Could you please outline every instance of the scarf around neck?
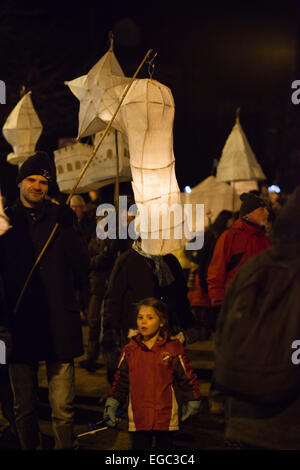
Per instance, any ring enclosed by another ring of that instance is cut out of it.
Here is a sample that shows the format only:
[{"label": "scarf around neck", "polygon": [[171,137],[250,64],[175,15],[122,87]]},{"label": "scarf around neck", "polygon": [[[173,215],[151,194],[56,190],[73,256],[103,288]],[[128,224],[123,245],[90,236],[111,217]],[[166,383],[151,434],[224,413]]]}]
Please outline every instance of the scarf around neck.
[{"label": "scarf around neck", "polygon": [[159,286],[164,287],[170,285],[175,280],[170,268],[164,259],[162,255],[151,255],[144,252],[138,242],[135,240],[132,246],[132,249],[142,256],[153,262],[148,264],[150,264],[154,274],[158,281]]}]

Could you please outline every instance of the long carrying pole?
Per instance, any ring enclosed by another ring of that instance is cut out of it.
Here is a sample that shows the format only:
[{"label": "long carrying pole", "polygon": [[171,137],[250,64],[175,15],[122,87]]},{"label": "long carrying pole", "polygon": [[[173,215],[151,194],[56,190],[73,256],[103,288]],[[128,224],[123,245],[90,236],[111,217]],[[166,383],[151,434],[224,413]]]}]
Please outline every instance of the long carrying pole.
[{"label": "long carrying pole", "polygon": [[[94,157],[103,141],[105,137],[109,131],[116,116],[125,98],[137,75],[152,51],[150,48],[133,76],[124,91],[120,101],[114,113],[103,134],[101,138],[95,147],[91,155],[82,170],[72,190],[67,199],[66,204],[69,203],[87,169]],[[35,269],[39,263],[42,257],[54,236],[60,223],[56,223],[48,239],[35,262],[30,272],[29,273],[22,290],[18,298],[16,305],[14,309],[14,314],[18,311],[28,285]]]},{"label": "long carrying pole", "polygon": [[[118,138],[118,132],[119,131],[115,130],[115,140],[116,160],[116,176],[115,185],[114,198],[114,202],[116,213],[116,219],[118,222],[119,218],[119,196],[120,188],[119,167],[119,159]],[[117,224],[117,236],[119,236],[119,224]]]},{"label": "long carrying pole", "polygon": [[[114,204],[116,212],[116,220],[119,221],[119,192],[120,188],[119,167],[119,157],[118,136],[118,132],[116,128],[115,130],[115,140],[116,162],[116,176],[114,190]],[[114,43],[114,37],[112,32],[109,33],[110,45],[110,51],[112,51],[113,53]],[[117,238],[119,235],[119,224],[117,224]]]}]

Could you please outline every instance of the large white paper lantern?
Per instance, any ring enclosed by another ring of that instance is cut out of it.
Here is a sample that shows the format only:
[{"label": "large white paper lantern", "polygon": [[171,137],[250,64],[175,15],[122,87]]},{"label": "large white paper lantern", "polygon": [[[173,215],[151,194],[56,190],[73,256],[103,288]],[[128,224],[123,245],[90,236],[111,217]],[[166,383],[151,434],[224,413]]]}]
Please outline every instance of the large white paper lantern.
[{"label": "large white paper lantern", "polygon": [[262,180],[266,179],[261,167],[258,163],[246,137],[239,120],[239,117],[237,116],[235,124],[224,146],[219,164],[218,164],[216,177],[217,181],[230,182],[248,180]]},{"label": "large white paper lantern", "polygon": [[247,181],[238,181],[229,183],[234,187],[235,192],[239,195],[240,195],[245,192],[249,192],[255,190],[255,191],[259,190],[259,186],[258,185],[257,180],[251,180]]},{"label": "large white paper lantern", "polygon": [[195,220],[196,222],[195,207],[196,204],[204,204],[205,226],[208,227],[210,221],[213,222],[221,211],[225,210],[232,211],[233,206],[235,211],[239,210],[241,202],[237,193],[233,192],[233,188],[229,185],[223,182],[218,182],[214,176],[210,176],[194,187],[190,193],[185,193],[181,196],[184,198],[184,202],[188,204],[193,204],[193,223],[192,230],[195,230]]},{"label": "large white paper lantern", "polygon": [[31,98],[31,90],[26,94],[25,94],[12,111],[8,117],[2,129],[3,134],[8,143],[13,147],[14,152],[9,154],[7,157],[7,161],[12,164],[19,165],[23,163],[27,158],[35,153],[36,144],[42,132],[43,126],[33,106]]},{"label": "large white paper lantern", "polygon": [[[128,137],[130,153],[130,162],[133,180],[132,184],[136,203],[139,208],[143,208],[147,218],[140,225],[143,250],[153,254],[164,254],[180,248],[186,240],[184,236],[184,216],[180,193],[175,174],[175,160],[173,152],[173,127],[175,107],[173,97],[170,89],[155,80],[147,79],[135,80],[121,107],[121,113]],[[174,207],[179,214],[176,219],[169,210]],[[181,232],[181,239],[175,239],[175,231]]]}]

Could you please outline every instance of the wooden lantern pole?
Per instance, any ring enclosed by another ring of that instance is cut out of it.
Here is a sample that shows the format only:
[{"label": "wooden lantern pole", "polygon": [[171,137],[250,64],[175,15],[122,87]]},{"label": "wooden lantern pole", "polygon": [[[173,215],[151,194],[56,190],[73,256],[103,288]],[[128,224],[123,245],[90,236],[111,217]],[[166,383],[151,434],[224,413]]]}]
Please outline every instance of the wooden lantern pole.
[{"label": "wooden lantern pole", "polygon": [[[234,212],[235,194],[235,181],[232,181],[232,218],[234,222]],[[236,110],[236,123],[239,123],[240,121],[240,108],[239,106]]]},{"label": "wooden lantern pole", "polygon": [[[120,179],[119,175],[120,171],[119,149],[118,144],[118,132],[116,128],[115,130],[115,141],[116,163],[116,176],[114,190],[114,205],[116,213],[116,220],[119,221],[119,204],[120,184]],[[114,44],[114,36],[112,31],[110,31],[109,36],[110,44],[110,48],[108,49],[112,52],[113,52]],[[119,223],[117,223],[117,228],[116,226],[117,234],[117,238],[119,235]]]},{"label": "wooden lantern pole", "polygon": [[[115,182],[114,199],[114,204],[116,212],[116,220],[119,221],[119,200],[120,188],[119,167],[119,161],[118,140],[118,132],[115,128],[115,140],[116,160],[116,178]],[[117,223],[117,238],[119,235],[119,223]]]}]

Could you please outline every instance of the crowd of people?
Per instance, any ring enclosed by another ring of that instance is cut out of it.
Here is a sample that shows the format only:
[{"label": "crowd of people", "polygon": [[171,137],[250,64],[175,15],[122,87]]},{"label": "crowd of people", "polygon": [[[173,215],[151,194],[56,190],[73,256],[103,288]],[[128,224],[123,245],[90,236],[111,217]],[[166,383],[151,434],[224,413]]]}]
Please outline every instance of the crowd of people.
[{"label": "crowd of people", "polygon": [[[262,287],[239,304],[235,319],[243,318],[243,309],[249,311],[249,332],[259,310],[271,312],[276,308],[270,296],[273,280],[283,287],[285,279],[292,279],[285,290],[277,288],[284,295],[295,295],[295,286],[299,281],[299,187],[291,197],[269,199],[268,195],[255,192],[242,193],[240,212],[222,211],[205,231],[203,249],[184,253],[191,263],[187,278],[178,260],[173,254],[154,256],[144,252],[138,234],[135,239],[98,239],[95,226],[103,217],[96,217],[96,208],[102,200],[99,192],[90,195],[90,202],[78,195],[71,197],[70,206],[49,199],[47,193],[55,179],[55,167],[45,152],[37,152],[20,167],[17,179],[20,195],[16,203],[5,211],[10,227],[0,238],[1,309],[0,338],[6,345],[7,365],[0,365],[0,397],[3,414],[9,422],[9,431],[21,449],[32,450],[41,447],[37,408],[38,366],[40,361],[45,361],[46,365],[55,449],[77,449],[78,444],[74,431],[74,412],[75,382],[74,359],[83,355],[82,323],[86,321],[89,331],[86,358],[79,364],[93,374],[96,370],[101,349],[111,389],[105,404],[104,414],[110,427],[118,426],[117,410],[121,406],[128,408],[129,428],[133,449],[149,449],[154,436],[157,448],[166,449],[173,447],[173,436],[180,423],[200,411],[201,388],[197,377],[184,351],[184,344],[216,338],[216,369],[213,374],[210,396],[211,412],[225,413],[228,420],[228,436],[246,446],[256,446],[258,442],[266,448],[281,448],[280,433],[270,433],[270,440],[261,441],[250,421],[258,418],[262,423],[259,433],[264,429],[263,421],[269,419],[284,425],[285,415],[296,416],[298,396],[280,405],[256,404],[245,394],[235,395],[236,381],[231,382],[225,359],[230,341],[224,341],[225,337],[234,338],[231,328],[226,326],[236,306],[238,294],[258,267],[265,269],[264,279],[269,291]],[[127,227],[135,217],[129,209],[134,203],[132,195],[128,195],[127,208],[119,219]],[[36,261],[56,223],[57,229],[41,258]],[[287,306],[289,319],[297,313],[297,301]],[[299,441],[285,437],[282,445],[287,449],[291,444],[300,447]],[[259,337],[259,330],[250,337],[255,343]],[[288,266],[291,257],[293,270]],[[28,275],[35,264],[30,280]],[[240,343],[249,339],[245,336]]]}]

